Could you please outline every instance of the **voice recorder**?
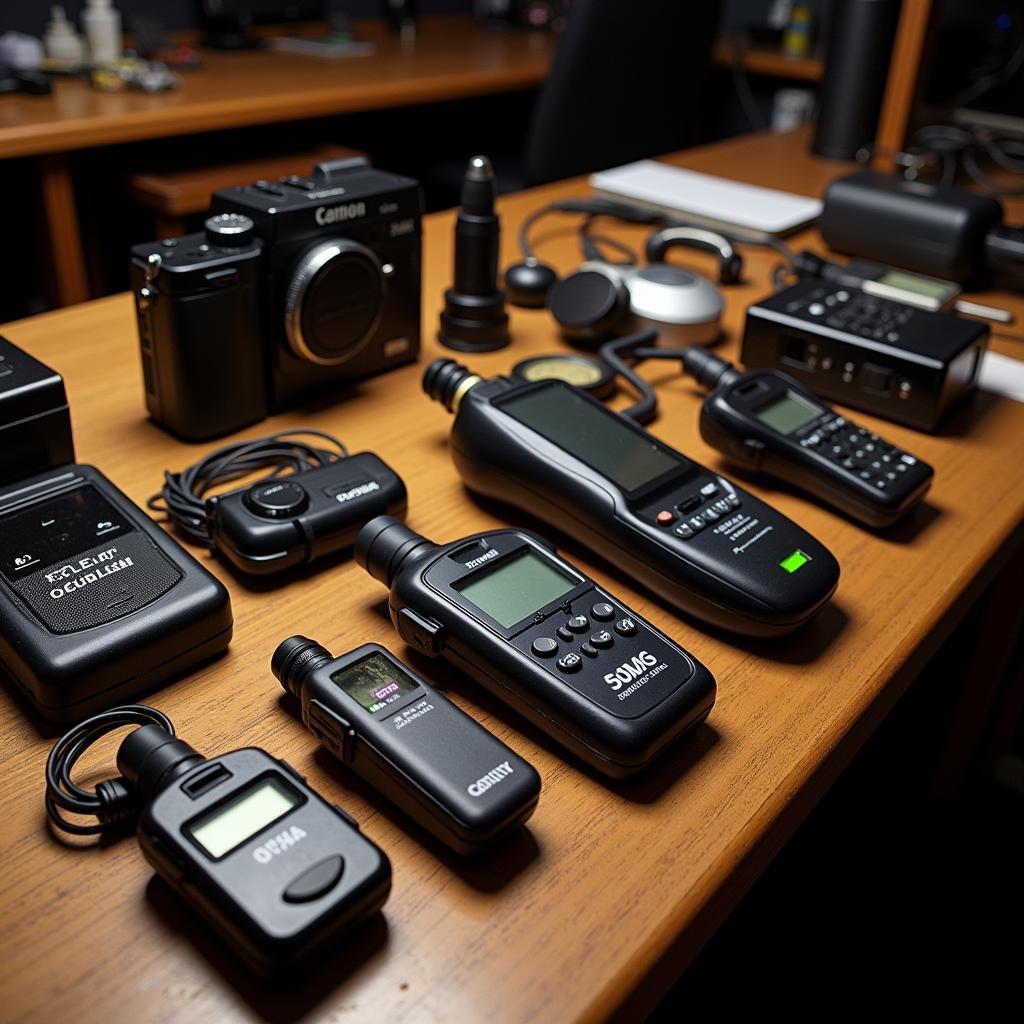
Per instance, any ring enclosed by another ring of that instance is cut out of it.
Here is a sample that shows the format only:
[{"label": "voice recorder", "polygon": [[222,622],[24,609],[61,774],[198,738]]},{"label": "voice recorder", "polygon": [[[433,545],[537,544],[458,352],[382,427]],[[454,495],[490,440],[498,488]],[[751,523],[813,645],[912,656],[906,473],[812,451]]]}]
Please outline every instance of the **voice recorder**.
[{"label": "voice recorder", "polygon": [[284,640],[273,654],[272,671],[285,689],[300,701],[302,718],[310,732],[355,773],[450,848],[463,855],[479,852],[512,832],[529,818],[538,803],[541,783],[538,773],[512,750],[378,644],[365,644],[337,658],[316,642],[298,635]]},{"label": "voice recorder", "polygon": [[678,736],[708,716],[717,690],[713,676],[699,661],[562,558],[536,534],[510,529],[481,533],[438,546],[391,517],[381,516],[366,524],[357,539],[354,555],[358,563],[390,589],[389,608],[393,623],[405,642],[426,654],[443,656],[599,773],[621,778],[639,771]]},{"label": "voice recorder", "polygon": [[435,360],[425,371],[423,389],[456,415],[449,444],[456,467],[470,489],[518,507],[562,530],[681,610],[711,624],[743,634],[767,636],[785,633],[804,623],[826,603],[838,584],[839,566],[832,554],[806,531],[761,500],[657,440],[637,424],[562,381],[548,379],[523,384],[504,377],[483,380],[452,360]]},{"label": "voice recorder", "polygon": [[916,505],[929,490],[934,473],[928,464],[842,416],[820,401],[812,391],[790,376],[769,370],[743,372],[702,348],[689,348],[683,359],[684,369],[710,391],[701,409],[700,426],[703,439],[745,469],[764,471],[795,485],[871,527],[889,526]]}]

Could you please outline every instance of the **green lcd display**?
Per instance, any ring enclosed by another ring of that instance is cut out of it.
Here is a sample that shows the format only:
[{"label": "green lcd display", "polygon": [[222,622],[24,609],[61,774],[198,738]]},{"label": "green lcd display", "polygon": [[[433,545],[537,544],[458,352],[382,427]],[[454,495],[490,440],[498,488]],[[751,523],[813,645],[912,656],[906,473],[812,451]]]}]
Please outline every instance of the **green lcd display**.
[{"label": "green lcd display", "polygon": [[944,282],[898,271],[887,271],[877,278],[878,283],[893,288],[932,299],[945,300],[950,292],[950,286]]},{"label": "green lcd display", "polygon": [[252,785],[238,795],[187,826],[185,831],[215,860],[228,853],[297,806],[300,801],[276,779],[270,777]]},{"label": "green lcd display", "polygon": [[782,568],[788,573],[793,574],[804,565],[811,560],[810,557],[798,549],[792,553],[779,563]]},{"label": "green lcd display", "polygon": [[554,385],[535,389],[500,404],[503,411],[606,476],[619,487],[628,492],[633,492],[662,476],[687,464],[679,457],[628,425],[622,417],[589,400],[571,388]]},{"label": "green lcd display", "polygon": [[755,418],[782,434],[790,434],[811,422],[823,413],[823,408],[791,390],[787,390],[785,394],[769,402],[765,405],[753,411]]},{"label": "green lcd display", "polygon": [[417,689],[418,685],[412,678],[398,669],[390,660],[379,654],[374,654],[330,675],[332,680],[359,703],[364,709],[372,714],[384,709]]},{"label": "green lcd display", "polygon": [[465,599],[507,629],[574,588],[580,582],[529,551],[525,551],[472,577],[456,587]]}]

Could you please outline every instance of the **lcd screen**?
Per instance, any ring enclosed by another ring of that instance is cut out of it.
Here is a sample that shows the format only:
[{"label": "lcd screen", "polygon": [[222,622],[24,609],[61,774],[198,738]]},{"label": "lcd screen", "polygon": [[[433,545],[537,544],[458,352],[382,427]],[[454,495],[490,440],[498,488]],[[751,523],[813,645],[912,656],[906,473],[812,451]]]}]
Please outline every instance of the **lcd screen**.
[{"label": "lcd screen", "polygon": [[790,434],[811,422],[823,413],[824,409],[793,391],[787,391],[784,395],[755,410],[753,414],[761,422],[783,434]]},{"label": "lcd screen", "polygon": [[373,654],[353,665],[333,673],[331,678],[336,683],[368,712],[376,713],[418,689],[418,683],[381,654]]},{"label": "lcd screen", "polygon": [[456,585],[463,597],[507,629],[573,589],[580,582],[528,550],[476,575],[464,583]]},{"label": "lcd screen", "polygon": [[300,801],[276,779],[271,777],[256,783],[238,795],[186,827],[187,832],[214,859],[220,858],[246,841],[296,806]]},{"label": "lcd screen", "polygon": [[553,385],[536,389],[501,403],[500,408],[516,419],[607,477],[624,491],[633,492],[669,472],[689,464],[632,426],[617,414],[591,402],[568,386]]}]

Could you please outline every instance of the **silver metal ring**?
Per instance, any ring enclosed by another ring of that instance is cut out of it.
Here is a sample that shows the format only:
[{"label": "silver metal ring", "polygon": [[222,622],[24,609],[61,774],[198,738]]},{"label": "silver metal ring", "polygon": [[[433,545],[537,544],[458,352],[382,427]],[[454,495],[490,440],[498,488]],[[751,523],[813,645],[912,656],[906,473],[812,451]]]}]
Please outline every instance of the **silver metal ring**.
[{"label": "silver metal ring", "polygon": [[[385,283],[379,260],[373,251],[357,242],[347,239],[336,239],[320,243],[305,254],[292,278],[284,301],[285,333],[292,351],[301,358],[322,366],[336,366],[351,358],[363,349],[378,329],[383,312]],[[357,254],[367,257],[376,269],[381,279],[382,297],[372,324],[361,339],[343,353],[334,358],[325,357],[312,351],[302,332],[302,313],[307,291],[317,274],[332,260],[347,254]]]}]

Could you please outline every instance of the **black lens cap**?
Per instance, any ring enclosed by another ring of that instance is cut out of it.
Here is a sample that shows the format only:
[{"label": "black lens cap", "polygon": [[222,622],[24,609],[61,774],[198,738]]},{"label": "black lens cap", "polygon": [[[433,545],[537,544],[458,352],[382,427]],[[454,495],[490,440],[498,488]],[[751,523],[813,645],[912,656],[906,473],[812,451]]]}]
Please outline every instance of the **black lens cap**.
[{"label": "black lens cap", "polygon": [[560,380],[579,388],[602,400],[610,396],[615,387],[615,375],[611,368],[601,360],[583,355],[563,353],[557,353],[529,358],[516,364],[511,371],[513,376],[525,381]]}]

